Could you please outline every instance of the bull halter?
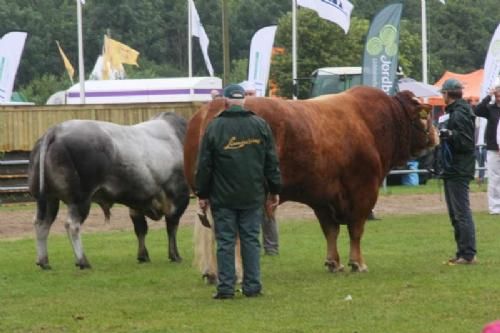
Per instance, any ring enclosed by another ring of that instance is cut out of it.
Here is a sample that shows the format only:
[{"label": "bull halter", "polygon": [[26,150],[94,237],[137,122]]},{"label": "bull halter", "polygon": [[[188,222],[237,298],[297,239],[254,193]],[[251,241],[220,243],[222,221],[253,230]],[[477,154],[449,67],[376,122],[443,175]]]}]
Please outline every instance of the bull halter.
[{"label": "bull halter", "polygon": [[[422,111],[420,112],[419,117],[417,120],[412,120],[408,112],[405,107],[405,104],[401,101],[401,97],[397,95],[393,97],[398,101],[401,106],[406,117],[409,120],[411,127],[426,134],[427,141],[426,144],[430,141],[429,134],[429,129],[431,128],[432,124],[431,125],[431,120],[428,115],[424,117],[422,115]],[[421,119],[426,119],[427,121],[427,128],[425,128],[419,127],[416,123]]]}]

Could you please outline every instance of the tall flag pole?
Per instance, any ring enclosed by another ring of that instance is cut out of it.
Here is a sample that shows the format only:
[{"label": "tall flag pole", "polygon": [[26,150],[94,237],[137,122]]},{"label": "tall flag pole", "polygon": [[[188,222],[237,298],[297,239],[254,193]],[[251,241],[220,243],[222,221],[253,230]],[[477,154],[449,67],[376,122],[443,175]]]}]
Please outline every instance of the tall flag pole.
[{"label": "tall flag pole", "polygon": [[297,82],[297,13],[297,5],[303,7],[316,11],[319,16],[324,19],[332,22],[340,26],[344,31],[347,34],[350,24],[350,18],[353,6],[348,0],[292,0],[292,69],[293,91],[293,99],[297,99],[296,93],[298,89]]},{"label": "tall flag pole", "polygon": [[198,37],[200,45],[201,50],[205,61],[205,64],[210,75],[210,76],[214,76],[214,72],[208,53],[209,40],[204,28],[201,22],[193,0],[188,0],[190,7],[190,16],[191,30],[192,36]]},{"label": "tall flag pole", "polygon": [[80,95],[80,103],[85,105],[85,78],[84,73],[83,44],[82,21],[82,4],[85,4],[85,0],[76,0],[77,4],[77,15],[78,37],[78,51],[79,73]]},{"label": "tall flag pole", "polygon": [[428,77],[427,75],[428,71],[427,54],[427,29],[426,6],[426,0],[421,0],[421,19],[422,33],[421,31],[422,37],[422,81],[423,83],[428,84]]},{"label": "tall flag pole", "polygon": [[[428,62],[427,39],[427,25],[426,4],[426,0],[421,0],[421,19],[422,33],[421,31],[422,39],[422,82],[428,84]],[[443,4],[445,4],[445,0],[438,0]]]},{"label": "tall flag pole", "polygon": [[403,4],[397,3],[385,7],[375,15],[371,22],[366,41],[363,60],[362,80],[363,84],[381,89],[389,95],[394,94],[396,86],[396,75],[398,64],[399,42],[400,20]]},{"label": "tall flag pole", "polygon": [[297,26],[297,5],[296,0],[292,0],[292,86],[293,84],[292,96],[295,101],[297,98],[296,93],[297,95]]},{"label": "tall flag pole", "polygon": [[188,76],[192,78],[192,12],[192,8],[189,0],[187,1],[188,7]]}]

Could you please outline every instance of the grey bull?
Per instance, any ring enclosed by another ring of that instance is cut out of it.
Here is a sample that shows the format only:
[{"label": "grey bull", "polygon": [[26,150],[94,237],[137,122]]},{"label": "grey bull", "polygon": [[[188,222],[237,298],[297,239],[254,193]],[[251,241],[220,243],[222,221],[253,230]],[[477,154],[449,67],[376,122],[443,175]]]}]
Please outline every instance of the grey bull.
[{"label": "grey bull", "polygon": [[146,262],[150,261],[145,241],[148,228],[146,217],[156,220],[165,217],[168,240],[168,256],[171,261],[181,261],[177,246],[176,235],[179,221],[189,202],[189,191],[183,172],[183,143],[186,131],[186,120],[172,113],[162,113],[148,121],[131,126],[123,126],[106,122],[86,120],[70,120],[50,128],[37,142],[31,154],[28,174],[30,190],[37,202],[37,210],[34,222],[36,233],[37,255],[37,265],[44,269],[50,269],[47,247],[47,237],[58,212],[61,200],[68,206],[68,216],[65,227],[73,248],[77,266],[82,269],[91,267],[85,255],[80,233],[82,225],[89,214],[91,202],[99,203],[108,221],[111,207],[115,202],[128,206],[138,241],[138,262]]}]

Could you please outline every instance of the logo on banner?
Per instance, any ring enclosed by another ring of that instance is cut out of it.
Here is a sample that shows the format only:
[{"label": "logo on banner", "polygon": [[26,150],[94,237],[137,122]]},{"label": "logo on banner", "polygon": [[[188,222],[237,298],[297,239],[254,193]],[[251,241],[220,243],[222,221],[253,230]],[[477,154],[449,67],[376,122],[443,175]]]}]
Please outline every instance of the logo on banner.
[{"label": "logo on banner", "polygon": [[396,41],[398,34],[397,28],[392,25],[385,25],[381,30],[378,37],[373,37],[368,41],[367,46],[367,50],[370,55],[375,56],[380,55],[385,49],[385,54],[392,57],[396,55],[398,51],[398,45]]},{"label": "logo on banner", "polygon": [[343,10],[343,8],[342,1],[338,0],[320,0],[323,2],[327,4],[338,8],[339,9]]},{"label": "logo on banner", "polygon": [[[378,57],[373,59],[372,64],[374,73],[380,72],[380,88],[389,94],[392,89],[394,84],[391,79],[391,69],[393,65],[394,56],[396,56],[398,51],[398,42],[397,44],[398,31],[396,27],[392,25],[385,25],[381,30],[378,36],[372,37],[368,42],[366,47],[367,51],[371,56]],[[378,86],[375,81],[373,86]],[[378,76],[374,76],[374,80],[376,80]]]}]

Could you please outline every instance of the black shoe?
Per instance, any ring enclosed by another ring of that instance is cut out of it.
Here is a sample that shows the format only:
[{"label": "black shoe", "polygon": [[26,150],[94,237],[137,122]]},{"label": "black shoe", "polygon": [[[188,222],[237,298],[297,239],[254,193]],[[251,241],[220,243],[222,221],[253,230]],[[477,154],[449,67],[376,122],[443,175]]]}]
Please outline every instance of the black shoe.
[{"label": "black shoe", "polygon": [[218,293],[213,294],[212,298],[215,299],[232,299],[234,298],[234,294],[226,294],[220,293],[216,292]]},{"label": "black shoe", "polygon": [[258,291],[258,292],[247,293],[243,292],[243,294],[247,297],[256,297],[263,296],[262,292]]}]

